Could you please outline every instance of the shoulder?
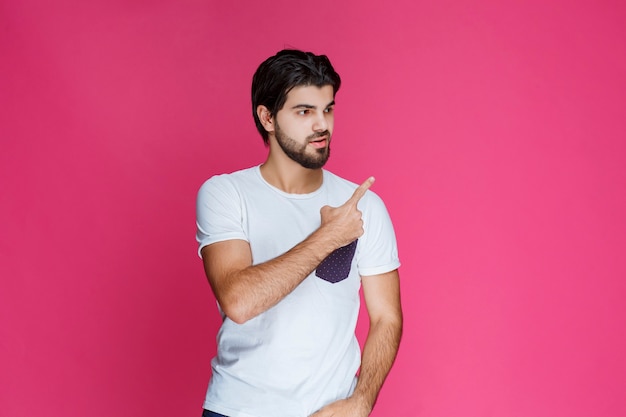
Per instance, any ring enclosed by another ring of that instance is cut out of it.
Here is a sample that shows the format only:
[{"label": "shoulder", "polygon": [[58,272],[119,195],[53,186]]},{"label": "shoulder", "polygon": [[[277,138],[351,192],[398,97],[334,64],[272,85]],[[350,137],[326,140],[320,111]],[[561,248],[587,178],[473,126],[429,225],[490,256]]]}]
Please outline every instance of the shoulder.
[{"label": "shoulder", "polygon": [[202,184],[199,191],[200,194],[208,192],[213,192],[217,191],[226,192],[232,192],[238,190],[238,189],[254,182],[257,176],[256,172],[259,168],[255,166],[230,173],[218,174],[211,177]]}]

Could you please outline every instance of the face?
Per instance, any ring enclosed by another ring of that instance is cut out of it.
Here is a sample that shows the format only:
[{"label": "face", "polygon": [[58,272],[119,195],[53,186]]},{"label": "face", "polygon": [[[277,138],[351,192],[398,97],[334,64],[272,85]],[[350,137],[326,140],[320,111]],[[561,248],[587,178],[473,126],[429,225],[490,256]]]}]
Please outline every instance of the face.
[{"label": "face", "polygon": [[334,117],[333,112],[334,106],[333,87],[329,86],[318,87],[314,86],[300,86],[293,89],[288,93],[286,101],[283,107],[274,118],[274,136],[282,151],[291,159],[306,168],[317,169],[324,166],[330,156],[330,144],[334,123]]}]

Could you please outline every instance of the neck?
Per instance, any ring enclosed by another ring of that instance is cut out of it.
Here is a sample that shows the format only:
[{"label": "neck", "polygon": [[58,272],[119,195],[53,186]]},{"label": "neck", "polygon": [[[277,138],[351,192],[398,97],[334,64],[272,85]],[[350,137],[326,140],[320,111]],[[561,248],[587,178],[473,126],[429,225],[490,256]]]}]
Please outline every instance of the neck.
[{"label": "neck", "polygon": [[322,186],[323,179],[323,172],[321,168],[317,169],[311,169],[305,168],[296,162],[290,159],[283,154],[282,157],[277,157],[270,151],[267,160],[261,165],[260,170],[263,177],[269,184],[287,193],[294,194],[305,194],[313,192]]}]

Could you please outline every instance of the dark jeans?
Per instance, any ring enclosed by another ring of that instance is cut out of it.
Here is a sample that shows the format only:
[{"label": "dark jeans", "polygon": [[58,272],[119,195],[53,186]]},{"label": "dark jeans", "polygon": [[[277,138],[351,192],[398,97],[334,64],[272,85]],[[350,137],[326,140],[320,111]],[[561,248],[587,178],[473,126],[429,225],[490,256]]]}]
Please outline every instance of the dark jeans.
[{"label": "dark jeans", "polygon": [[229,417],[227,416],[210,411],[205,409],[203,412],[202,417]]}]

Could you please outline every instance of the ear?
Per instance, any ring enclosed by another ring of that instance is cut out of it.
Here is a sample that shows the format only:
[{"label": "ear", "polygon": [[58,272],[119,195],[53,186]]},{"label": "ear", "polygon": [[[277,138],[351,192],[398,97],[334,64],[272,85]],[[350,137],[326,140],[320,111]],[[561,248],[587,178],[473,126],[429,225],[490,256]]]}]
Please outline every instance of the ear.
[{"label": "ear", "polygon": [[259,105],[256,109],[257,115],[261,123],[267,132],[274,132],[274,118],[268,108],[263,105]]}]

